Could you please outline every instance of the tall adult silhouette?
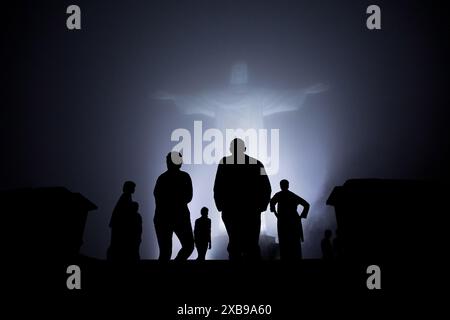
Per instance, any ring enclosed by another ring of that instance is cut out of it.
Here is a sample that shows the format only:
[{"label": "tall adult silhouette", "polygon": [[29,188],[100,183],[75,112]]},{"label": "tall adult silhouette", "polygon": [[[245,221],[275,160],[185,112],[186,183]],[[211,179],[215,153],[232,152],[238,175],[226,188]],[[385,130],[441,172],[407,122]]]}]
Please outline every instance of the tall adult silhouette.
[{"label": "tall adult silhouette", "polygon": [[[270,210],[275,213],[277,220],[277,224],[280,252],[280,259],[287,260],[298,259],[302,259],[301,242],[304,240],[303,235],[303,229],[301,219],[307,217],[310,206],[307,201],[289,190],[289,181],[284,179],[280,181],[281,191],[277,192],[270,201]],[[298,215],[297,210],[298,205],[303,206],[303,210],[300,216]]]},{"label": "tall adult silhouette", "polygon": [[140,249],[142,230],[142,218],[138,211],[139,209],[139,203],[132,201],[125,210],[125,214],[121,216],[119,222],[114,226],[117,237],[113,248],[113,260],[118,261],[136,261],[140,260]]},{"label": "tall adult silhouette", "polygon": [[122,255],[123,235],[124,237],[123,230],[121,227],[121,224],[125,218],[126,219],[131,207],[132,199],[132,195],[135,191],[136,184],[132,181],[125,181],[122,188],[123,193],[122,193],[113,210],[109,225],[111,229],[111,239],[110,246],[107,252],[107,260],[116,260]]},{"label": "tall adult silhouette", "polygon": [[194,229],[194,236],[195,244],[197,251],[198,255],[197,260],[201,261],[205,260],[206,253],[208,249],[211,249],[211,220],[208,216],[208,208],[204,207],[201,210],[201,218],[196,219]]},{"label": "tall adult silhouette", "polygon": [[255,260],[260,259],[259,239],[261,223],[261,213],[265,211],[270,200],[271,190],[270,183],[262,163],[256,159],[252,158],[245,154],[246,148],[243,140],[236,138],[231,142],[230,149],[231,155],[221,159],[217,170],[214,187],[214,197],[217,209],[222,213],[222,219],[225,225],[229,238],[228,251],[230,260],[238,260],[245,259]]},{"label": "tall adult silhouette", "polygon": [[110,222],[109,226],[112,228],[115,223],[115,222],[124,210],[130,205],[133,200],[132,199],[132,195],[135,191],[136,185],[133,181],[126,181],[123,185],[122,190],[123,192],[119,198],[113,211]]},{"label": "tall adult silhouette", "polygon": [[156,205],[154,220],[154,224],[160,251],[159,260],[166,261],[171,260],[172,250],[172,238],[174,233],[178,238],[182,247],[174,260],[184,260],[188,259],[194,249],[194,241],[188,204],[192,199],[193,193],[192,182],[189,174],[181,170],[182,162],[182,155],[178,152],[169,152],[166,157],[167,170],[158,177],[154,190],[154,194]]}]

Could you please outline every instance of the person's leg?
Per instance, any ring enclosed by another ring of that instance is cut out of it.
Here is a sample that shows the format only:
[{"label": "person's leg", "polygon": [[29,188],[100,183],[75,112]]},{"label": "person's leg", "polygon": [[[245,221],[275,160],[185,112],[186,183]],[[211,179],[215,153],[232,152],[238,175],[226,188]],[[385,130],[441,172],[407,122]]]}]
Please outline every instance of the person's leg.
[{"label": "person's leg", "polygon": [[134,252],[133,259],[137,261],[140,261],[141,260],[140,255],[140,244],[135,244],[134,247]]},{"label": "person's leg", "polygon": [[197,242],[196,245],[196,247],[198,255],[197,260],[202,261],[206,260],[205,259],[206,254],[207,250],[208,243],[201,242]]},{"label": "person's leg", "polygon": [[302,259],[302,255],[301,238],[303,230],[302,228],[301,219],[298,219],[296,224],[297,228],[296,239],[295,237],[296,249],[296,259],[300,260]]},{"label": "person's leg", "polygon": [[286,221],[286,225],[284,226],[286,235],[285,236],[286,243],[285,248],[286,255],[288,259],[292,260],[296,260],[300,259],[301,255],[300,236],[300,228],[301,226],[299,221],[296,217]]},{"label": "person's leg", "polygon": [[300,238],[298,241],[297,257],[298,261],[299,260],[303,259],[302,252],[302,248]]},{"label": "person's leg", "polygon": [[229,260],[240,260],[242,255],[240,247],[239,230],[238,226],[233,218],[229,212],[222,212],[222,219],[226,228],[229,239],[228,247],[227,248],[229,255]]},{"label": "person's leg", "polygon": [[278,220],[277,223],[278,238],[279,244],[280,256],[280,260],[283,260],[287,258],[287,254],[285,246],[286,239],[285,238],[285,234],[284,225],[283,221]]},{"label": "person's leg", "polygon": [[244,222],[244,227],[242,231],[242,235],[241,236],[244,243],[244,254],[247,259],[254,260],[260,260],[261,256],[259,244],[260,233],[261,223],[261,216],[259,212],[246,212],[247,217]]},{"label": "person's leg", "polygon": [[179,240],[182,247],[176,256],[175,260],[187,260],[192,253],[194,249],[194,239],[193,234],[192,227],[189,214],[185,214],[175,223],[175,227],[174,231]]},{"label": "person's leg", "polygon": [[164,261],[168,261],[171,259],[172,251],[172,237],[173,233],[170,225],[166,222],[155,219],[154,222],[157,239],[160,252],[159,256],[159,260]]}]

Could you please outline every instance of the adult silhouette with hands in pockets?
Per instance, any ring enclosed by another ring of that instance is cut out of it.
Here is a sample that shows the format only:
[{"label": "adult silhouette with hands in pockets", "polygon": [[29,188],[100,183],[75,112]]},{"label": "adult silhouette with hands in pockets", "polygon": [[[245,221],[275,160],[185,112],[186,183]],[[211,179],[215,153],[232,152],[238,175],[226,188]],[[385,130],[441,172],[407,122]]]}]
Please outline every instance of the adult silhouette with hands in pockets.
[{"label": "adult silhouette with hands in pockets", "polygon": [[231,155],[221,159],[217,170],[214,187],[214,197],[217,209],[222,213],[222,219],[225,225],[229,238],[228,251],[230,260],[256,260],[260,259],[259,239],[261,224],[261,213],[266,210],[270,200],[271,190],[270,182],[265,171],[263,164],[256,159],[250,157],[245,153],[246,149],[244,141],[238,138],[234,138],[231,143],[230,148]]}]

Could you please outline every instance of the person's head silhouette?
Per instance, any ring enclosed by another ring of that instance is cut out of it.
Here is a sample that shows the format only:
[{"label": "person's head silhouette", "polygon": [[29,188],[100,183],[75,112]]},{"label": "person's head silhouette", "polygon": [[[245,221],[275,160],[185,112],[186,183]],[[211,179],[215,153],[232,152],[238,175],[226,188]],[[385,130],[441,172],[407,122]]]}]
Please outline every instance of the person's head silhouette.
[{"label": "person's head silhouette", "polygon": [[203,217],[207,217],[208,215],[208,211],[209,211],[207,207],[203,207],[201,210],[201,216]]},{"label": "person's head silhouette", "polygon": [[280,186],[281,190],[285,191],[289,189],[289,181],[285,179],[284,179],[280,181]]},{"label": "person's head silhouette", "polygon": [[331,239],[332,233],[332,231],[328,229],[326,231],[325,229],[324,235],[326,239]]},{"label": "person's head silhouette", "polygon": [[182,164],[182,154],[178,152],[169,152],[166,157],[166,162],[168,170],[178,170],[181,168]]},{"label": "person's head silhouette", "polygon": [[234,139],[233,139],[230,145],[230,152],[234,155],[238,155],[243,154],[246,150],[245,142],[241,139],[240,138],[236,138]]},{"label": "person's head silhouette", "polygon": [[123,193],[133,194],[135,192],[135,188],[136,184],[132,181],[126,181],[123,185]]}]

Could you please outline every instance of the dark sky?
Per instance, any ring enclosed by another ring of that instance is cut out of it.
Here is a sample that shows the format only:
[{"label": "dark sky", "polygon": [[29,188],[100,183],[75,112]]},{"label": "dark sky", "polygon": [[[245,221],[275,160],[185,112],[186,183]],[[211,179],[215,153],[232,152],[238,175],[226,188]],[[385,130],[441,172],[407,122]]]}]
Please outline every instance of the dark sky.
[{"label": "dark sky", "polygon": [[[332,188],[350,178],[372,177],[422,179],[445,179],[449,178],[448,135],[449,20],[445,15],[444,1],[436,1],[431,8],[426,1],[376,1],[382,11],[382,31],[370,31],[365,28],[366,10],[371,1],[174,1],[159,1],[50,1],[29,1],[5,8],[5,28],[2,37],[3,87],[1,117],[2,168],[0,189],[61,185],[83,194],[100,207],[89,219],[83,249],[86,254],[104,258],[109,239],[108,220],[124,180],[133,179],[138,185],[135,199],[140,202],[144,223],[143,257],[155,257],[155,248],[152,221],[154,208],[152,192],[156,177],[164,170],[164,155],[171,148],[170,133],[175,128],[192,126],[193,117],[183,116],[168,105],[151,99],[154,93],[163,90],[189,94],[227,85],[231,64],[237,60],[248,61],[251,85],[275,89],[300,88],[319,82],[329,84],[330,90],[308,100],[308,108],[301,112],[272,116],[266,122],[267,128],[279,128],[292,144],[281,150],[282,162],[290,164],[300,189],[308,195],[315,194],[316,217],[333,214],[323,205]],[[324,228],[333,226],[333,218],[312,218],[308,256],[317,256],[317,243]],[[66,30],[66,7],[74,2],[82,8],[82,31]],[[277,180],[272,180],[272,189],[278,191]],[[191,208],[193,216],[198,215],[197,208]]]}]

